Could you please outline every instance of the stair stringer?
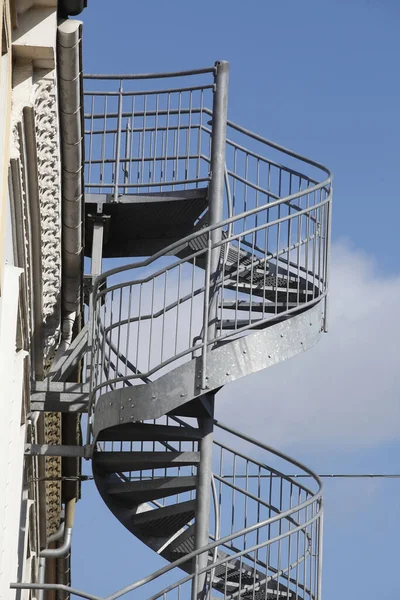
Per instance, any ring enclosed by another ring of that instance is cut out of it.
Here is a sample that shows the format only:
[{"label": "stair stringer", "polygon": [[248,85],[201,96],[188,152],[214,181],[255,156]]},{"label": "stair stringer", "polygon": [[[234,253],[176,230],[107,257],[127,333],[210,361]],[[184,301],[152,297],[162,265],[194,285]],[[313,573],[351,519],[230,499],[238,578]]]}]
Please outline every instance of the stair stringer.
[{"label": "stair stringer", "polygon": [[101,431],[111,426],[159,418],[203,394],[219,388],[246,375],[252,374],[272,366],[299,354],[314,346],[319,339],[322,331],[322,304],[320,301],[311,308],[286,320],[226,343],[209,352],[207,358],[207,389],[201,389],[201,378],[202,358],[196,358],[170,371],[153,382],[131,387],[120,388],[101,395],[96,404],[93,428],[93,437],[95,442]]}]

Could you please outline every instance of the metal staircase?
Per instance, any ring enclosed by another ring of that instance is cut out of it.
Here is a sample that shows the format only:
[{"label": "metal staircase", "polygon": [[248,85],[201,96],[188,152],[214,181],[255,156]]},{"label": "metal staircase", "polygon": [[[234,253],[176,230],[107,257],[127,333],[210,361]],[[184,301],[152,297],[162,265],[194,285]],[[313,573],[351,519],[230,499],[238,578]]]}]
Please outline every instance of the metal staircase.
[{"label": "metal staircase", "polygon": [[[86,191],[87,252],[95,265],[91,303],[90,359],[88,363],[91,378],[88,435],[93,447],[92,462],[95,482],[105,503],[127,529],[171,564],[120,592],[115,598],[157,580],[158,591],[150,598],[266,598],[320,598],[321,570],[321,482],[308,468],[214,420],[214,394],[227,383],[296,355],[315,343],[326,326],[331,187],[331,174],[323,167],[227,121],[228,63],[217,63],[213,69],[166,75],[172,80],[169,88],[153,90],[158,76],[88,76],[86,82]],[[125,257],[117,267],[100,274],[101,259]],[[188,573],[163,586],[163,578],[178,568]],[[309,477],[306,486],[286,473],[294,469]],[[174,80],[197,77],[196,85],[175,87]],[[137,91],[137,80],[147,85],[147,91]],[[98,92],[99,78],[109,91]],[[214,432],[222,433],[222,441],[214,440]]]},{"label": "metal staircase", "polygon": [[[85,254],[92,257],[92,270],[86,286],[89,306],[86,363],[89,386],[87,441],[90,445],[94,480],[102,498],[114,515],[132,534],[168,561],[165,567],[108,597],[113,600],[141,588],[135,597],[202,600],[214,598],[320,600],[321,594],[322,486],[318,476],[298,462],[214,419],[215,394],[226,384],[301,353],[316,343],[326,326],[330,232],[331,174],[325,167],[269,141],[227,120],[228,64],[221,61],[209,69],[171,74],[118,76],[88,75],[85,80],[85,125],[86,147],[85,182]],[[268,388],[255,418],[268,419]],[[102,273],[102,260],[119,260],[116,267]],[[234,409],[246,412],[246,397]]]}]

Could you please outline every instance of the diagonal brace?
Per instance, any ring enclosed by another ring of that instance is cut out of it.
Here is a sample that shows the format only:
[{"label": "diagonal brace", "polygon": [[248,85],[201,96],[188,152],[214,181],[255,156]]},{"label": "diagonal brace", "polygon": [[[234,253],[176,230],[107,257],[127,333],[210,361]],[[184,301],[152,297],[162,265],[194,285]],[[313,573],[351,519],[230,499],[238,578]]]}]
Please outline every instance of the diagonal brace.
[{"label": "diagonal brace", "polygon": [[65,381],[88,348],[88,325],[86,324],[73,341],[68,349],[65,353],[62,359],[62,362],[57,364],[55,372],[50,372],[50,377],[52,381]]}]

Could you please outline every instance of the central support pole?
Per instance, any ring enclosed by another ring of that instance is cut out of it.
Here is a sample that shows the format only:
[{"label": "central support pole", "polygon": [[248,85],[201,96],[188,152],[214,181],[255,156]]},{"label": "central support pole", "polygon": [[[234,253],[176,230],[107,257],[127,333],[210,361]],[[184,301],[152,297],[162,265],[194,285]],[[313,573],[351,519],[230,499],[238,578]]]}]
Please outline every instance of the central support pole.
[{"label": "central support pole", "polygon": [[[218,225],[223,219],[224,185],[227,112],[229,65],[225,60],[216,63],[212,126],[211,169],[208,199],[209,205],[209,226]],[[200,455],[200,463],[198,468],[197,499],[195,530],[195,549],[200,549],[209,543],[211,480],[212,476],[212,464],[214,393],[209,393],[212,409],[210,417],[199,419],[199,426],[204,434],[199,445]],[[221,260],[221,246],[214,247],[222,238],[222,230],[217,227],[210,232],[211,240],[210,273],[211,271],[208,326],[203,338],[208,342],[214,339],[216,331],[216,322],[218,302],[218,295],[217,282]],[[202,600],[207,592],[207,577],[205,572],[193,579],[192,600]],[[203,553],[194,563],[193,568],[199,570],[206,567],[208,563],[208,553]]]}]

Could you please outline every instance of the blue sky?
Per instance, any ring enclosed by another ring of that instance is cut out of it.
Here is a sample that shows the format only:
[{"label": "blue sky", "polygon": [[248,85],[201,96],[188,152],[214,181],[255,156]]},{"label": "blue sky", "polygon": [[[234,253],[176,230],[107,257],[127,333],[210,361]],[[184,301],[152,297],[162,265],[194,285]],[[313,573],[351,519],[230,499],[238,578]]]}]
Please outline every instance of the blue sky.
[{"label": "blue sky", "polygon": [[[90,0],[84,14],[84,68],[86,72],[159,72],[209,66],[219,59],[230,61],[229,119],[329,166],[334,174],[334,201],[331,332],[318,347],[303,356],[222,391],[218,399],[218,416],[269,443],[291,453],[319,472],[400,472],[399,455],[399,324],[400,276],[397,234],[400,213],[397,183],[400,164],[400,83],[398,62],[400,54],[400,4],[395,0],[291,0],[269,1],[205,0],[201,4],[182,0],[146,2]],[[398,560],[400,480],[337,480],[326,482],[326,516],[324,562],[324,600],[394,598]],[[104,506],[92,483],[83,483],[83,500],[78,504],[73,553],[73,585],[100,594],[115,590],[163,564],[117,523]],[[253,403],[244,416],[240,402],[242,385],[251,386]]]}]

